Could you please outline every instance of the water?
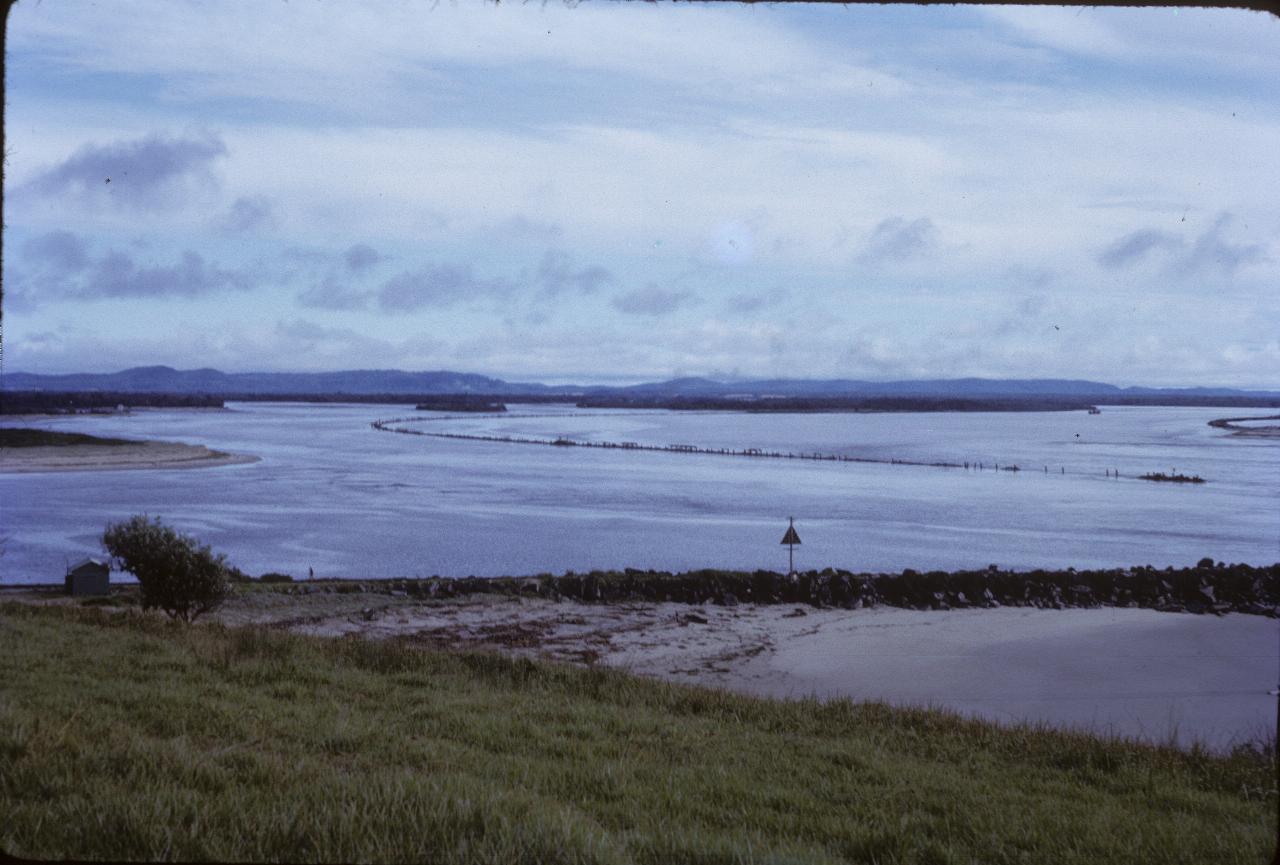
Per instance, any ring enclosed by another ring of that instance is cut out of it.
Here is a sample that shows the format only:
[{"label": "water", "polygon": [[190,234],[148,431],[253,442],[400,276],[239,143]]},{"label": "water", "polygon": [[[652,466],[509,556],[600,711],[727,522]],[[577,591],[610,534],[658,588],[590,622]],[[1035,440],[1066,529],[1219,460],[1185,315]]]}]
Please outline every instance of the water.
[{"label": "water", "polygon": [[[796,550],[797,568],[839,567],[859,571],[985,567],[990,563],[1013,569],[1191,564],[1203,557],[1261,565],[1280,561],[1280,441],[1228,436],[1206,422],[1239,409],[1108,407],[1101,413],[688,414],[662,411],[577,411],[568,406],[513,406],[508,417],[469,417],[411,425],[424,431],[714,447],[833,453],[864,458],[985,463],[987,471],[876,464],[818,462],[493,443],[390,434],[370,429],[372,420],[415,414],[402,406],[239,403],[224,411],[157,410],[119,416],[79,416],[28,423],[49,429],[188,442],[262,457],[258,463],[205,469],[95,472],[0,476],[0,529],[8,538],[0,568],[4,583],[59,581],[67,560],[102,552],[98,541],[106,522],[146,512],[199,537],[245,571],[366,577],[523,574],[615,568],[786,568],[786,548],[777,544],[793,515],[803,542]],[[1207,478],[1204,485],[1158,484],[1135,479],[1139,473],[1174,470]],[[1020,465],[1018,473],[988,469],[995,463]]]},{"label": "water", "polygon": [[1054,611],[1019,608],[937,611],[878,608],[856,612],[832,611],[809,614],[777,643],[776,650],[756,657],[729,684],[744,691],[776,697],[816,696],[882,700],[899,705],[940,705],[961,713],[1004,723],[1027,721],[1185,746],[1198,742],[1222,752],[1240,743],[1266,741],[1274,731],[1276,698],[1267,694],[1277,677],[1276,621],[1259,616],[1232,614],[1221,617],[1117,608]]}]

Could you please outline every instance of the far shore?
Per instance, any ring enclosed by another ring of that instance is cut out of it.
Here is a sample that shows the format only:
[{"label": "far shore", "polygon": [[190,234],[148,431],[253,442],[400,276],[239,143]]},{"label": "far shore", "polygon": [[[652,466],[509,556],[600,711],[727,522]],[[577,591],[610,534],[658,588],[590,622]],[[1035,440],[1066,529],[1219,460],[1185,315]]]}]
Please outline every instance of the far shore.
[{"label": "far shore", "polygon": [[120,410],[113,408],[95,408],[39,412],[20,412],[0,414],[0,419],[5,423],[14,422],[23,423],[39,421],[64,421],[75,418],[123,417],[136,414],[178,411],[207,413],[212,412],[227,412],[234,411],[223,405],[201,406],[197,405],[169,406],[133,405]]},{"label": "far shore", "polygon": [[204,446],[172,442],[146,441],[112,446],[89,445],[7,448],[0,450],[0,474],[42,473],[53,472],[203,468],[257,462],[260,457],[222,452]]}]

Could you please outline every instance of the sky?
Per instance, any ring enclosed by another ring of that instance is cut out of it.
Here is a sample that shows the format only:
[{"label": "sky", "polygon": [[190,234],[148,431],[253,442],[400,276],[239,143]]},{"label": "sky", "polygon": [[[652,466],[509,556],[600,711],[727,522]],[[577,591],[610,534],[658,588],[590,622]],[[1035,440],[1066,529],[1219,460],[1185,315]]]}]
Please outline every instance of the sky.
[{"label": "sky", "polygon": [[7,372],[110,372],[141,364],[242,371],[370,369],[461,370],[521,381],[619,383],[670,378],[1084,378],[1124,385],[1280,388],[1280,101],[1280,19],[1244,10],[624,3],[237,2],[18,0],[7,21],[2,362]]}]

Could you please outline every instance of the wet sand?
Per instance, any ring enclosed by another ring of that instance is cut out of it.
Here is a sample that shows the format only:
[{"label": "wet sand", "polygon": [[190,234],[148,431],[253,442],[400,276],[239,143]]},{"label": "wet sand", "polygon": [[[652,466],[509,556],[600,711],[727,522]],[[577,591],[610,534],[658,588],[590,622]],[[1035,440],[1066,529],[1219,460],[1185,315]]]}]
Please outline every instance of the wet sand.
[{"label": "wet sand", "polygon": [[256,462],[259,457],[224,453],[199,445],[155,441],[121,445],[81,445],[9,448],[0,449],[0,474],[15,473],[193,468],[209,467]]},{"label": "wet sand", "polygon": [[305,634],[373,638],[403,637],[429,647],[483,649],[577,663],[600,663],[646,676],[780,698],[806,697],[881,700],[900,705],[934,705],[1004,723],[1029,721],[1154,741],[1201,742],[1218,749],[1265,738],[1274,724],[1275,700],[1267,694],[1277,680],[1277,620],[1247,615],[1208,616],[1124,608],[1053,610],[1012,608],[930,611],[883,608],[854,611],[782,605],[589,604],[486,595],[438,602],[376,594],[260,594],[239,597],[217,615],[227,623],[263,623]]}]

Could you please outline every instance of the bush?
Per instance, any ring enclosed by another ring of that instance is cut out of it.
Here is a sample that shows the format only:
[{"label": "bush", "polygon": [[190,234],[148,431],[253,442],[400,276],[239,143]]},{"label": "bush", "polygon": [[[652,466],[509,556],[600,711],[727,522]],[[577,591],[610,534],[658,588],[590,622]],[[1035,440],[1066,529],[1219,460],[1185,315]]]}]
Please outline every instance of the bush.
[{"label": "bush", "polygon": [[145,516],[135,516],[125,522],[109,524],[101,540],[117,567],[131,572],[137,577],[141,591],[141,603],[144,610],[158,607],[170,616],[189,623],[220,605],[231,593],[231,571],[223,555],[214,555],[208,546],[199,544],[195,539]]},{"label": "bush", "polygon": [[79,601],[79,606],[92,607],[101,607],[116,606],[118,601],[108,596],[98,596],[94,597],[85,598]]},{"label": "bush", "polygon": [[262,583],[290,583],[294,581],[291,575],[275,572],[270,572],[262,574],[258,579]]}]

